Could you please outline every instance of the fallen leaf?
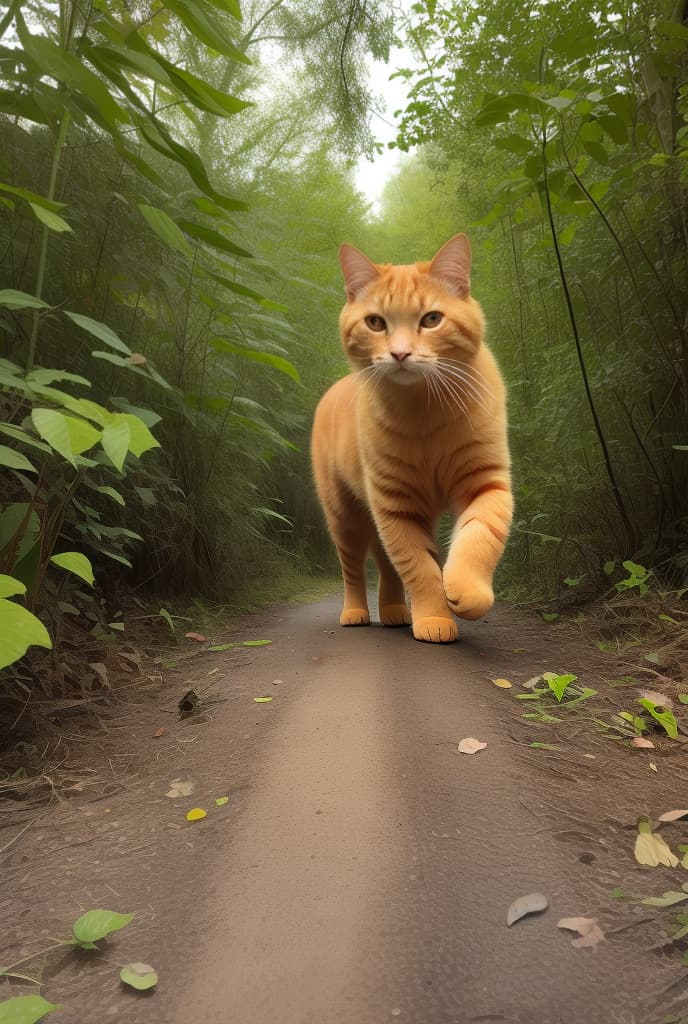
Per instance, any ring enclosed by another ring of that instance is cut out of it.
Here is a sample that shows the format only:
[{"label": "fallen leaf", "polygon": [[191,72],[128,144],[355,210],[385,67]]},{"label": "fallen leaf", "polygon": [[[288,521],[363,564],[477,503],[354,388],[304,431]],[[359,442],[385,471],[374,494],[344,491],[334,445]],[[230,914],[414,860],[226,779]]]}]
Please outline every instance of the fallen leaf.
[{"label": "fallen leaf", "polygon": [[474,754],[487,746],[487,743],[478,740],[472,737],[468,737],[461,740],[458,745],[458,752],[468,754]]},{"label": "fallen leaf", "polygon": [[515,648],[514,650],[513,648],[513,653],[521,654],[522,653],[527,653],[526,649],[522,648]]},{"label": "fallen leaf", "polygon": [[193,808],[187,812],[186,816],[186,820],[191,822],[199,820],[205,818],[207,813],[204,809],[200,808]]},{"label": "fallen leaf", "polygon": [[584,753],[583,756],[588,759],[596,759],[596,755],[589,753]]},{"label": "fallen leaf", "polygon": [[538,683],[542,680],[542,675],[538,675],[531,678],[524,683],[523,686],[526,689],[534,689]]},{"label": "fallen leaf", "polygon": [[638,691],[639,693],[639,697],[649,701],[655,706],[659,706],[671,709],[673,706],[673,700],[667,695],[657,691],[642,689]]},{"label": "fallen leaf", "polygon": [[679,810],[673,810],[665,812],[661,815],[660,815],[658,820],[661,822],[673,822],[688,815],[688,809],[683,809]]},{"label": "fallen leaf", "polygon": [[630,740],[630,745],[637,748],[654,748],[655,746],[653,742],[646,738],[637,736]]},{"label": "fallen leaf", "polygon": [[153,987],[158,983],[158,976],[154,968],[149,965],[142,963],[131,963],[122,967],[120,974],[120,979],[126,984],[138,990],[143,991]]},{"label": "fallen leaf", "polygon": [[207,637],[197,632],[189,631],[184,634],[186,638],[192,639],[198,642],[206,642]]},{"label": "fallen leaf", "polygon": [[557,927],[573,931],[579,932],[579,937],[572,940],[572,945],[578,948],[596,946],[598,942],[605,939],[604,933],[598,925],[598,919],[592,919],[581,917],[574,917],[570,918],[564,918],[558,921]]},{"label": "fallen leaf", "polygon": [[272,681],[272,685],[275,686],[280,685],[283,683],[283,679],[277,678]]},{"label": "fallen leaf", "polygon": [[195,785],[191,779],[186,779],[178,778],[173,780],[172,780],[170,788],[166,795],[171,798],[186,797],[192,794]]},{"label": "fallen leaf", "polygon": [[228,803],[230,797],[226,796],[222,796],[215,799],[215,804],[218,806],[222,806]]},{"label": "fallen leaf", "polygon": [[650,762],[649,765],[650,770],[657,772],[658,770],[656,764],[652,762]]},{"label": "fallen leaf", "polygon": [[495,678],[490,681],[496,686],[500,688],[512,688],[512,683],[504,678]]},{"label": "fallen leaf", "polygon": [[665,907],[674,905],[683,902],[688,901],[688,891],[685,890],[681,891],[668,891],[664,893],[662,897],[649,897],[643,898],[640,902],[643,904],[658,907]]},{"label": "fallen leaf", "polygon": [[153,735],[153,738],[159,738],[165,735],[166,733],[166,728],[164,727],[159,727]]},{"label": "fallen leaf", "polygon": [[273,701],[273,697],[266,695],[267,696],[255,697],[253,698],[254,702],[259,703],[265,703]]},{"label": "fallen leaf", "polygon": [[548,900],[542,893],[534,892],[516,899],[510,906],[507,913],[507,925],[510,926],[524,916],[544,911],[548,906]]},{"label": "fallen leaf", "polygon": [[636,860],[641,864],[655,867],[661,865],[672,867],[676,867],[679,861],[669,848],[662,836],[652,832],[650,822],[647,817],[640,817],[638,823],[638,835],[636,839],[634,852]]}]

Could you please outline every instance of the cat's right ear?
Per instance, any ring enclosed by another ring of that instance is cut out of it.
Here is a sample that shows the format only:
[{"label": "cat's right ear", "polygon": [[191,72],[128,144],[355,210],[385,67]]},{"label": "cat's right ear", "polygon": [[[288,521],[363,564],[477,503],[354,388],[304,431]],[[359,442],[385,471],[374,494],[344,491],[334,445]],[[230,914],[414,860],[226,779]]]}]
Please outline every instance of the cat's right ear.
[{"label": "cat's right ear", "polygon": [[354,247],[345,243],[340,247],[339,254],[340,264],[345,280],[345,288],[348,301],[354,301],[360,292],[369,284],[379,276],[379,272],[377,268],[364,254]]}]

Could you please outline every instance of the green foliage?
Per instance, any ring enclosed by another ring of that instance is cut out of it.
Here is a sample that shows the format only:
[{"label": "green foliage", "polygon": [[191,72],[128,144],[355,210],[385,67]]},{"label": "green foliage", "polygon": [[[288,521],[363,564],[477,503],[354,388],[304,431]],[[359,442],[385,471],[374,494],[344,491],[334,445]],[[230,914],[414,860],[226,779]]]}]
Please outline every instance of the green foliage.
[{"label": "green foliage", "polygon": [[3,1001],[0,1005],[0,1024],[34,1024],[47,1014],[62,1007],[57,1004],[51,1004],[40,996],[29,995],[27,996],[17,996]]},{"label": "green foliage", "polygon": [[75,942],[83,948],[88,949],[96,948],[95,943],[110,934],[126,926],[133,918],[135,914],[123,914],[112,911],[98,909],[89,911],[80,916],[73,924],[72,929]]},{"label": "green foliage", "polygon": [[[405,27],[422,67],[398,71],[411,90],[396,144],[403,150],[420,143],[428,188],[421,199],[428,219],[439,215],[472,235],[475,254],[474,292],[486,308],[491,340],[509,382],[517,513],[509,553],[501,571],[501,590],[524,597],[538,579],[541,597],[557,598],[566,580],[585,576],[592,588],[619,563],[632,557],[684,582],[688,571],[688,468],[679,461],[685,434],[687,336],[685,278],[688,255],[685,239],[687,115],[685,29],[672,5],[641,3],[630,11],[611,0],[602,9],[591,3],[538,6],[526,19],[517,4],[466,5],[440,0],[434,4],[415,4]],[[395,205],[414,209],[413,192],[404,188],[404,171],[397,177]],[[647,582],[636,575],[633,589],[639,593]]]}]

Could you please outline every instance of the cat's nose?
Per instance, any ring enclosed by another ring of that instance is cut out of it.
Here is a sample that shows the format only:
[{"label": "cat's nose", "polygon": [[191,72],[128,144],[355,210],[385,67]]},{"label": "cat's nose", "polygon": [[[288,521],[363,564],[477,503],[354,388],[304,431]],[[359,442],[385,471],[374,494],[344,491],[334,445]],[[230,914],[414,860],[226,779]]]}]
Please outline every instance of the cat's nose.
[{"label": "cat's nose", "polygon": [[411,354],[410,350],[402,349],[392,349],[390,351],[392,356],[400,363],[404,361]]}]

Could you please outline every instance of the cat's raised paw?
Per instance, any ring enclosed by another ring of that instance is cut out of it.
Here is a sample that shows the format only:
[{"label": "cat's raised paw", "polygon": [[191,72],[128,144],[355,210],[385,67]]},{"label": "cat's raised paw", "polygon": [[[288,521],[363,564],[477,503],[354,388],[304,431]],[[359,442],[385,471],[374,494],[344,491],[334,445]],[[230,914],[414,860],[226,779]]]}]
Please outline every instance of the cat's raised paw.
[{"label": "cat's raised paw", "polygon": [[434,616],[416,618],[413,622],[413,635],[416,640],[429,643],[452,643],[458,638],[458,627],[453,619]]},{"label": "cat's raised paw", "polygon": [[445,583],[446,596],[449,607],[458,617],[470,620],[480,619],[493,606],[494,598],[492,587],[488,584],[483,584],[460,588],[447,588]]},{"label": "cat's raised paw", "polygon": [[390,604],[380,608],[380,621],[385,626],[402,626],[411,624],[411,613],[407,606],[403,604]]},{"label": "cat's raised paw", "polygon": [[345,626],[366,626],[370,625],[370,616],[367,609],[353,608],[343,610],[340,616],[340,625]]}]

